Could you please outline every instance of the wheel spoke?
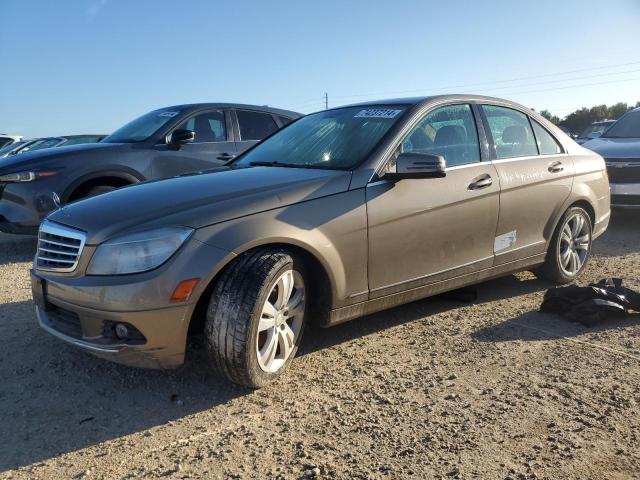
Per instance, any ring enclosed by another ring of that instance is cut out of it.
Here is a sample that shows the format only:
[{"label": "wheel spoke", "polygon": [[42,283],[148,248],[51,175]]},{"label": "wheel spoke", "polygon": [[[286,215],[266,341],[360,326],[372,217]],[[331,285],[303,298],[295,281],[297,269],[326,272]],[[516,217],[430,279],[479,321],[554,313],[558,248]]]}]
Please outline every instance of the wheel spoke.
[{"label": "wheel spoke", "polygon": [[295,338],[295,334],[287,323],[283,324],[284,329],[278,330],[279,335],[279,339],[280,349],[283,356],[283,360],[288,359],[294,347]]},{"label": "wheel spoke", "polygon": [[287,308],[288,313],[287,318],[290,318],[302,313],[304,308],[304,289],[297,289],[295,293],[291,298],[288,303]]},{"label": "wheel spoke", "polygon": [[278,333],[274,330],[268,333],[270,334],[264,346],[259,353],[264,367],[269,368],[275,359],[276,353],[278,349],[279,337]]},{"label": "wheel spoke", "polygon": [[273,304],[267,300],[264,304],[261,317],[259,322],[258,331],[261,332],[275,326],[275,319],[277,312]]},{"label": "wheel spoke", "polygon": [[571,257],[571,250],[568,246],[565,251],[560,253],[562,254],[560,256],[562,264],[565,269],[568,269],[568,265]]},{"label": "wheel spoke", "polygon": [[579,235],[582,230],[582,228],[584,225],[584,220],[581,215],[576,215],[573,219],[573,227],[571,231],[573,238],[575,238]]},{"label": "wheel spoke", "polygon": [[590,235],[586,234],[575,239],[575,245],[576,249],[583,250],[587,251],[589,247],[589,236]]},{"label": "wheel spoke", "polygon": [[571,260],[572,258],[571,267],[572,265],[571,272],[573,273],[577,272],[580,268],[581,264],[580,265],[580,260],[578,255],[573,249],[571,252]]},{"label": "wheel spoke", "polygon": [[283,274],[280,278],[278,282],[278,298],[276,302],[276,308],[281,309],[285,307],[289,301],[294,286],[294,282],[293,271],[289,270]]},{"label": "wheel spoke", "polygon": [[563,229],[562,238],[564,240],[569,244],[572,238],[572,231],[569,225],[569,223],[567,223]]}]

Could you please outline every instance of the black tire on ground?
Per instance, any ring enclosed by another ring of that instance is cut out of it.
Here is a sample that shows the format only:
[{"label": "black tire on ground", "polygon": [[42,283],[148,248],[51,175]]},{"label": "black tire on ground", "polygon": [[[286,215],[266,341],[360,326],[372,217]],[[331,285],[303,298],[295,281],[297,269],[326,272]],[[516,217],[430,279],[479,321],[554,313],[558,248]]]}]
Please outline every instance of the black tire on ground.
[{"label": "black tire on ground", "polygon": [[297,337],[291,354],[281,368],[276,372],[267,372],[260,367],[257,354],[258,327],[263,305],[277,280],[284,272],[291,269],[298,272],[307,286],[308,275],[304,263],[298,258],[285,250],[277,248],[262,248],[242,254],[224,270],[213,289],[207,311],[205,326],[205,341],[210,355],[218,370],[232,382],[252,388],[260,388],[274,381],[285,371],[297,352],[306,321],[308,302],[305,302],[302,325]]},{"label": "black tire on ground", "polygon": [[[578,278],[582,273],[588,262],[590,256],[592,240],[592,222],[590,216],[583,208],[577,207],[570,207],[564,214],[557,226],[552,237],[544,264],[539,267],[535,271],[537,276],[559,284],[566,284],[571,282]],[[574,215],[578,215],[582,216],[588,231],[588,239],[589,243],[587,256],[581,268],[573,275],[568,274],[561,266],[559,254],[561,243],[561,234],[567,223]]]},{"label": "black tire on ground", "polygon": [[78,200],[92,197],[106,193],[116,190],[116,187],[108,185],[97,185],[99,186],[94,186],[89,189],[78,196]]}]

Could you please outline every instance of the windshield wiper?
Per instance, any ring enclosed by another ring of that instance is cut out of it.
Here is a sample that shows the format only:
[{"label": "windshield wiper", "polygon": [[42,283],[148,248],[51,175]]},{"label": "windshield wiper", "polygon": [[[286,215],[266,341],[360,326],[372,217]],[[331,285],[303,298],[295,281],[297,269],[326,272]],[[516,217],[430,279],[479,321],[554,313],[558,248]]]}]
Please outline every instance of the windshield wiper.
[{"label": "windshield wiper", "polygon": [[339,168],[320,165],[308,164],[296,164],[286,163],[275,161],[256,161],[248,163],[251,166],[264,166],[283,167],[290,168],[311,169],[334,170],[339,170]]},{"label": "windshield wiper", "polygon": [[251,166],[265,166],[284,167],[297,167],[297,165],[289,164],[276,161],[253,161],[248,164]]}]

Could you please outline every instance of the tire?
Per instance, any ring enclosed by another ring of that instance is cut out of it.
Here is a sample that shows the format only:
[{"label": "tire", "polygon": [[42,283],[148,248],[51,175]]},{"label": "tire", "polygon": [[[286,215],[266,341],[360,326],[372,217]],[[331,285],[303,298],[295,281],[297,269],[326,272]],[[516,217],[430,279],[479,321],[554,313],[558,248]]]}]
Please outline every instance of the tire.
[{"label": "tire", "polygon": [[[308,303],[306,289],[308,275],[303,262],[285,250],[269,248],[248,252],[234,260],[222,273],[213,290],[207,311],[205,325],[205,339],[208,351],[218,370],[232,382],[252,388],[263,387],[277,379],[287,368],[296,354],[304,329]],[[288,285],[292,285],[288,303],[284,302]]]},{"label": "tire", "polygon": [[538,276],[559,284],[566,284],[572,282],[581,275],[589,260],[592,242],[592,222],[590,216],[582,207],[571,207],[565,213],[558,224],[553,234],[544,264],[535,271]]},{"label": "tire", "polygon": [[116,187],[108,185],[99,185],[90,188],[79,196],[78,199],[84,199],[96,196],[116,190]]}]

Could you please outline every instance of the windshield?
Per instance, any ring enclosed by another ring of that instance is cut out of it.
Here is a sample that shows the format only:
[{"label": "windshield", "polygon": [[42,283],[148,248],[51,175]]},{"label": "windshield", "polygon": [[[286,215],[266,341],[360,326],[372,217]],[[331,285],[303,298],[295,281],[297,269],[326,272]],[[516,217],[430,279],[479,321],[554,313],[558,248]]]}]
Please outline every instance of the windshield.
[{"label": "windshield", "polygon": [[164,109],[150,112],[128,123],[101,141],[108,143],[129,143],[142,142],[147,140],[157,132],[161,128],[173,118],[182,112],[175,110],[168,110]]},{"label": "windshield", "polygon": [[593,124],[586,128],[579,136],[579,138],[586,138],[593,134],[602,133],[610,126],[612,122],[610,123],[605,123]]},{"label": "windshield", "polygon": [[626,114],[607,130],[603,136],[607,138],[640,138],[640,109]]},{"label": "windshield", "polygon": [[271,136],[241,157],[235,164],[240,165],[272,164],[276,166],[283,166],[349,170],[361,163],[406,109],[404,106],[383,106],[379,107],[369,106],[364,107],[360,106],[324,111],[309,115],[298,120]]}]

